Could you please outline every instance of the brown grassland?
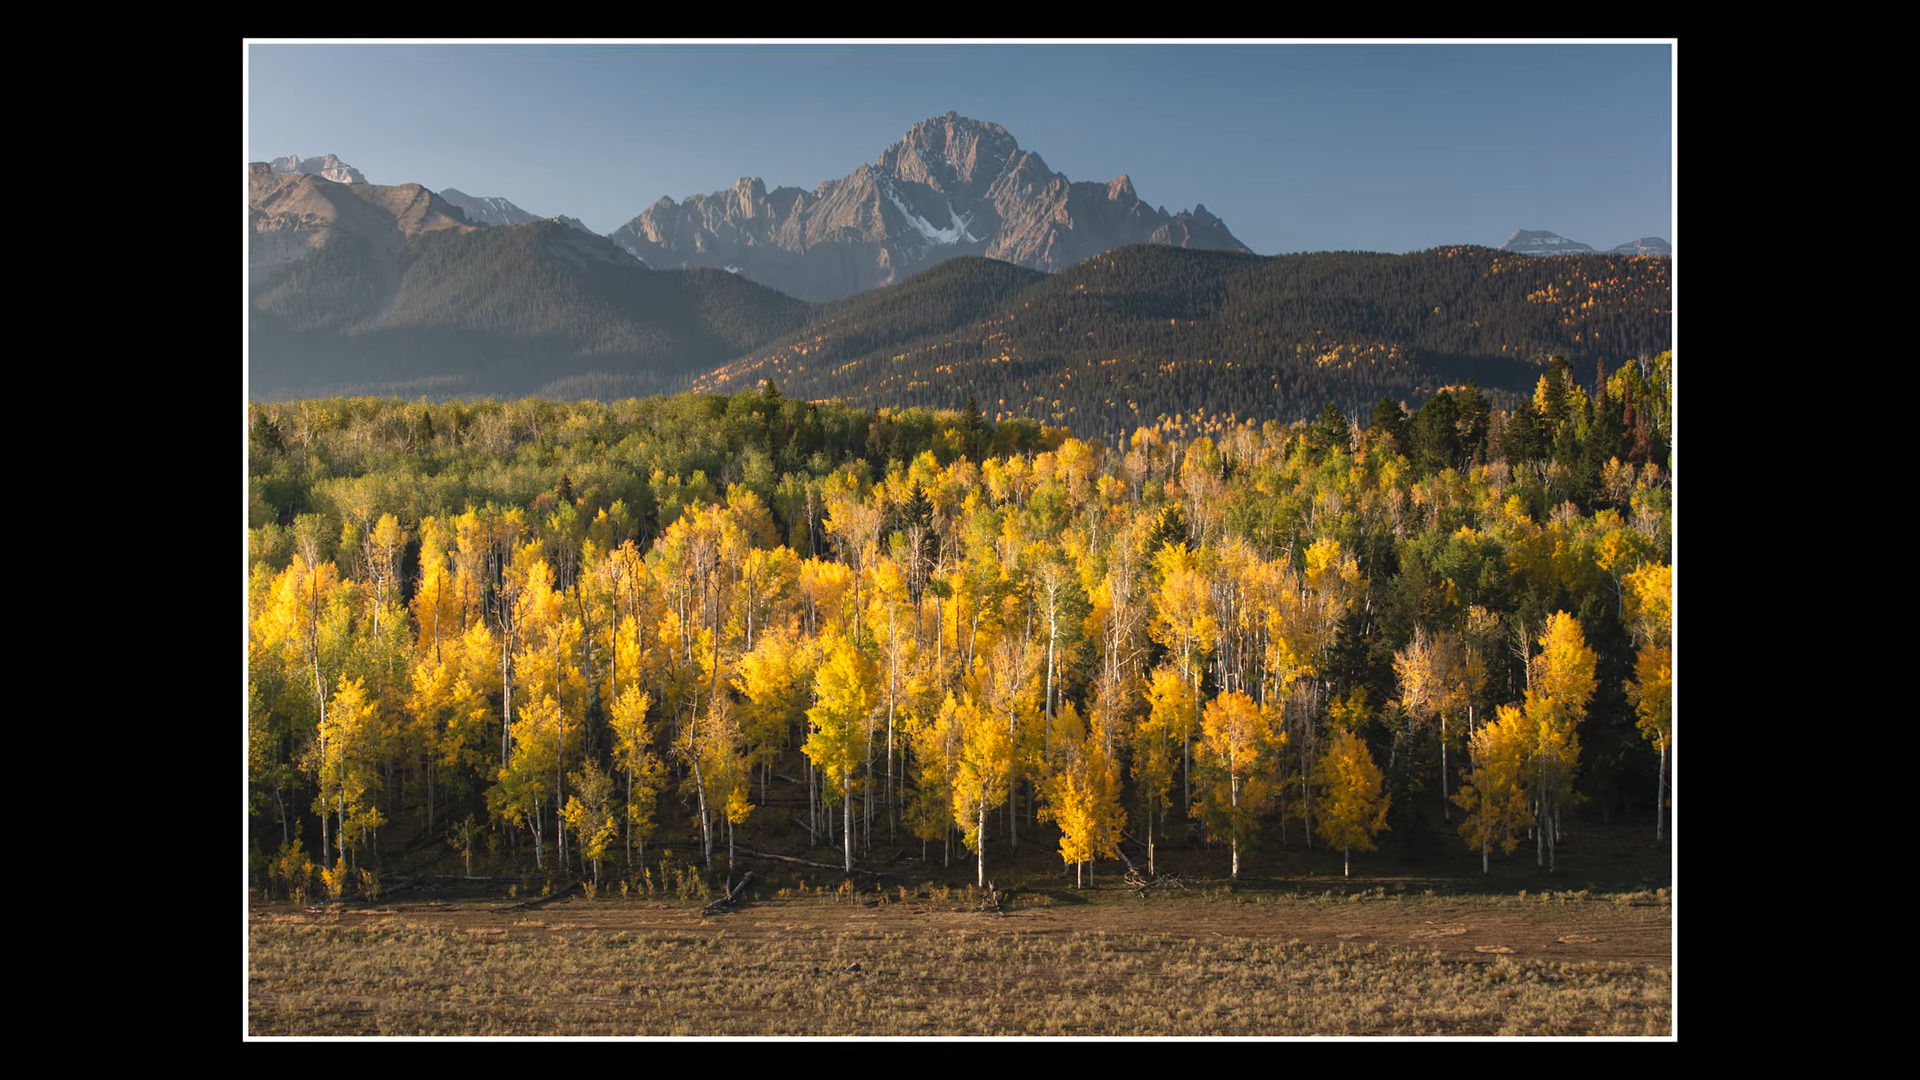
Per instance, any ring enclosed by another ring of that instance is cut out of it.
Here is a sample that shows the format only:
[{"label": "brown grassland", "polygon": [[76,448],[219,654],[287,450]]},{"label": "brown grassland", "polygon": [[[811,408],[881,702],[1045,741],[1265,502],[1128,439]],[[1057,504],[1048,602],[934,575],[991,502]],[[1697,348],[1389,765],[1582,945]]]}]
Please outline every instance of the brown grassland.
[{"label": "brown grassland", "polygon": [[[703,916],[699,885],[588,896],[575,885],[551,902],[525,905],[543,886],[439,882],[391,896],[316,905],[256,901],[249,907],[247,1033],[253,1036],[1303,1036],[1672,1035],[1673,910],[1664,862],[1636,831],[1594,830],[1562,852],[1558,875],[1535,870],[1529,849],[1496,862],[1492,879],[1449,869],[1444,877],[1394,871],[1342,880],[1336,853],[1277,852],[1251,881],[1185,876],[1186,889],[1136,894],[1105,869],[1092,888],[1078,890],[1031,845],[997,877],[1014,889],[1004,912],[982,911],[966,865],[862,879],[850,890],[835,873],[741,860],[764,877],[737,909]],[[1161,868],[1185,875],[1224,871],[1224,852],[1163,853]]]}]

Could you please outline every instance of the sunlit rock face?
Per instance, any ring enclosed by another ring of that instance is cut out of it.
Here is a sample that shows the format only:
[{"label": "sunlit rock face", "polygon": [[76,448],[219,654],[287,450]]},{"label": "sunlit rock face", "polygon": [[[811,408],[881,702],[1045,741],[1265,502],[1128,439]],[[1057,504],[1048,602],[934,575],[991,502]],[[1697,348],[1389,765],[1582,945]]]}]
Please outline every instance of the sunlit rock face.
[{"label": "sunlit rock face", "polygon": [[1221,220],[1200,207],[1171,214],[1142,202],[1125,174],[1107,183],[1074,182],[1048,168],[1039,155],[1022,149],[1004,127],[951,113],[917,123],[873,162],[808,191],[794,186],[768,190],[761,178],[741,178],[731,189],[684,199],[661,198],[610,235],[616,243],[655,268],[707,267],[728,270],[805,300],[827,300],[900,281],[938,262],[961,255],[981,255],[1051,272],[1112,248],[1139,243],[1246,251]]}]

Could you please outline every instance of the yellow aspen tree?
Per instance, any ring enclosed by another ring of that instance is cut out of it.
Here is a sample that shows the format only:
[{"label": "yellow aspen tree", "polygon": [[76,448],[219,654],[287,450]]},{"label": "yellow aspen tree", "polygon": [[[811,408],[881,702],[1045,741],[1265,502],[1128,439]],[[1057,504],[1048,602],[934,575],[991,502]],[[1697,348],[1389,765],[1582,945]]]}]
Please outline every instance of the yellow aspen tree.
[{"label": "yellow aspen tree", "polygon": [[896,720],[905,668],[911,664],[916,650],[907,579],[896,560],[890,557],[877,559],[872,566],[868,625],[886,666],[884,693],[886,725],[886,796],[892,825],[897,826],[896,731]]},{"label": "yellow aspen tree", "polygon": [[[250,610],[252,654],[262,665],[274,658],[288,685],[303,685],[303,696],[313,709],[311,716],[295,722],[286,736],[286,776],[293,774],[294,748],[325,723],[329,697],[329,672],[337,677],[350,642],[354,587],[342,581],[334,562],[314,563],[317,544],[311,524],[302,531],[303,539],[289,566],[274,577]],[[321,814],[323,863],[332,844],[328,817]],[[276,800],[284,798],[276,784]]]},{"label": "yellow aspen tree", "polygon": [[316,778],[317,794],[313,809],[324,817],[331,812],[335,817],[335,836],[338,865],[343,868],[350,853],[385,821],[373,797],[378,781],[377,763],[367,749],[376,725],[376,703],[366,696],[363,678],[349,680],[342,674],[329,701],[325,720],[321,722],[308,766]]},{"label": "yellow aspen tree", "polygon": [[1149,622],[1149,635],[1166,649],[1169,657],[1189,685],[1189,699],[1195,708],[1177,729],[1181,751],[1183,782],[1183,804],[1192,804],[1191,756],[1190,747],[1199,719],[1199,682],[1207,658],[1213,651],[1220,626],[1214,613],[1211,589],[1197,553],[1189,551],[1183,544],[1170,544],[1162,548],[1155,561],[1159,574],[1159,587],[1153,595],[1152,617]]},{"label": "yellow aspen tree", "polygon": [[[840,562],[848,569],[853,590],[853,635],[860,637],[863,596],[863,573],[877,554],[877,541],[884,519],[882,509],[870,502],[863,500],[849,482],[832,486],[823,493],[827,511],[826,532],[833,539]],[[843,473],[836,473],[834,479],[845,477]]]},{"label": "yellow aspen tree", "polygon": [[1187,681],[1172,667],[1162,663],[1154,669],[1145,692],[1149,710],[1140,719],[1134,734],[1133,777],[1142,802],[1150,874],[1157,873],[1155,862],[1156,850],[1153,827],[1157,816],[1164,832],[1176,755],[1173,748],[1179,730],[1194,708]]},{"label": "yellow aspen tree", "polygon": [[1320,762],[1319,833],[1330,845],[1342,847],[1344,855],[1343,876],[1350,876],[1351,850],[1373,851],[1375,847],[1373,836],[1385,829],[1389,800],[1384,791],[1384,776],[1374,761],[1364,740],[1351,730],[1340,728],[1328,742]]},{"label": "yellow aspen tree", "polygon": [[[553,783],[546,787],[555,809],[556,847],[563,865],[566,859],[565,834],[558,817],[565,800],[564,779],[584,727],[586,687],[575,658],[584,635],[584,625],[568,603],[566,594],[554,588],[553,573],[534,542],[522,549],[527,565],[521,591],[517,628],[521,646],[513,662],[521,691],[530,699],[536,696],[554,702],[551,710],[542,709],[539,729],[551,744],[541,752],[553,770]],[[523,729],[515,725],[516,740]]]},{"label": "yellow aspen tree", "polygon": [[1495,719],[1474,730],[1469,737],[1470,768],[1461,770],[1462,785],[1453,792],[1452,801],[1465,812],[1458,831],[1466,842],[1482,854],[1483,875],[1490,873],[1490,853],[1495,846],[1510,854],[1519,844],[1519,832],[1530,824],[1529,795],[1532,788],[1531,761],[1532,731],[1520,708],[1510,705],[1498,706]]},{"label": "yellow aspen tree", "polygon": [[820,659],[816,641],[802,636],[790,623],[764,630],[752,648],[739,657],[731,684],[745,700],[742,717],[751,763],[761,766],[763,803],[766,797],[767,778],[774,756],[797,724],[803,721],[812,686],[811,675]]},{"label": "yellow aspen tree", "polygon": [[729,485],[726,495],[726,510],[748,544],[757,549],[772,549],[780,545],[771,514],[763,500],[750,488],[740,482]]},{"label": "yellow aspen tree", "polygon": [[1198,756],[1209,782],[1203,786],[1201,802],[1194,807],[1213,837],[1229,841],[1231,852],[1231,878],[1237,881],[1241,840],[1250,837],[1257,819],[1274,792],[1263,764],[1283,740],[1270,728],[1270,713],[1264,713],[1249,695],[1239,691],[1229,691],[1208,702],[1203,717]]},{"label": "yellow aspen tree", "polygon": [[550,693],[524,700],[512,727],[512,751],[507,764],[498,771],[496,783],[486,792],[489,811],[499,821],[524,825],[534,840],[537,867],[544,868],[545,809],[554,801],[556,777],[562,755],[556,754],[556,739],[566,728],[560,717],[561,706]]},{"label": "yellow aspen tree", "polygon": [[1660,756],[1656,797],[1656,844],[1663,839],[1667,783],[1666,766],[1672,735],[1672,696],[1671,565],[1648,563],[1625,576],[1627,623],[1638,641],[1633,680],[1627,684],[1628,697],[1635,707],[1638,731],[1652,743]]},{"label": "yellow aspen tree", "polygon": [[777,624],[788,621],[795,612],[800,561],[790,550],[783,546],[770,549],[753,548],[741,560],[738,567],[739,579],[733,591],[736,618],[743,627],[742,651],[749,651],[756,646],[759,635]]},{"label": "yellow aspen tree", "polygon": [[1139,595],[1141,585],[1134,530],[1122,524],[1106,554],[1103,577],[1092,581],[1095,564],[1091,559],[1086,565],[1088,572],[1085,587],[1091,602],[1087,623],[1094,630],[1088,635],[1099,642],[1101,653],[1099,682],[1118,702],[1121,690],[1138,678],[1142,650],[1139,639],[1144,623],[1145,610]]},{"label": "yellow aspen tree", "polygon": [[1013,752],[1012,740],[1003,720],[989,711],[977,707],[970,697],[963,697],[956,711],[962,734],[961,756],[953,789],[953,808],[955,823],[963,832],[963,841],[977,856],[977,886],[985,887],[984,856],[986,820],[988,813],[1008,799]]},{"label": "yellow aspen tree", "polygon": [[1042,734],[1034,720],[1038,711],[1040,652],[1038,646],[1015,635],[1013,627],[1007,627],[993,643],[990,651],[981,656],[974,676],[981,693],[980,704],[1004,726],[1008,741],[1008,848],[1017,854],[1018,838],[1016,796],[1021,778],[1037,773]]},{"label": "yellow aspen tree", "polygon": [[809,557],[802,562],[799,571],[798,586],[808,634],[817,636],[840,626],[843,621],[843,599],[851,590],[852,574],[844,564]]},{"label": "yellow aspen tree", "polygon": [[413,619],[417,628],[416,655],[437,660],[442,642],[465,633],[466,624],[453,566],[454,539],[439,520],[429,516],[421,522],[419,579],[411,602]]},{"label": "yellow aspen tree", "polygon": [[1053,719],[1051,743],[1054,749],[1052,764],[1043,784],[1044,805],[1040,818],[1053,821],[1061,831],[1059,850],[1063,861],[1075,867],[1077,889],[1083,886],[1082,869],[1098,856],[1112,854],[1117,848],[1124,813],[1120,804],[1118,761],[1105,751],[1097,732],[1087,729],[1072,702],[1065,702]]},{"label": "yellow aspen tree", "polygon": [[619,823],[612,807],[613,780],[590,757],[580,769],[570,774],[573,789],[562,812],[565,825],[575,836],[576,850],[583,861],[591,863],[594,884],[599,886],[601,863],[610,846],[620,835]]},{"label": "yellow aspen tree", "polygon": [[1535,734],[1532,754],[1535,788],[1537,862],[1554,870],[1554,848],[1560,832],[1560,814],[1573,801],[1580,749],[1578,728],[1597,685],[1595,677],[1596,656],[1586,645],[1578,621],[1564,611],[1550,616],[1538,641],[1541,649],[1532,659],[1523,710]]},{"label": "yellow aspen tree", "polygon": [[638,847],[640,864],[645,865],[644,844],[657,827],[654,816],[658,796],[665,783],[665,764],[653,750],[655,733],[648,719],[650,696],[629,685],[614,700],[611,711],[612,757],[615,770],[625,779],[625,841],[629,866],[634,862],[634,849]]},{"label": "yellow aspen tree", "polygon": [[1316,740],[1314,722],[1319,711],[1329,700],[1326,672],[1339,625],[1365,594],[1366,580],[1360,575],[1356,557],[1345,552],[1336,539],[1324,538],[1307,547],[1299,568],[1283,567],[1278,600],[1268,611],[1267,668],[1280,685],[1289,689],[1286,698],[1300,719],[1299,757],[1301,789],[1299,803],[1308,845],[1311,849]]},{"label": "yellow aspen tree", "polygon": [[1636,711],[1638,731],[1654,745],[1659,755],[1659,767],[1656,797],[1656,844],[1662,841],[1668,787],[1666,763],[1671,742],[1672,700],[1672,654],[1669,646],[1647,643],[1636,653],[1635,680],[1627,684],[1628,696]]},{"label": "yellow aspen tree", "polygon": [[[699,783],[703,816],[708,805],[716,807],[727,832],[729,875],[733,865],[734,828],[744,822],[753,808],[749,798],[744,734],[735,711],[725,695],[714,699],[712,707],[699,725],[688,728],[698,739],[688,750]],[[711,854],[709,850],[707,864],[711,870]]]},{"label": "yellow aspen tree", "polygon": [[943,868],[950,866],[951,842],[954,826],[952,807],[963,742],[963,736],[958,703],[949,691],[938,708],[926,714],[910,716],[907,726],[907,737],[912,752],[914,791],[908,810],[908,820],[914,835],[922,840],[925,859],[925,844],[936,838],[943,838]]},{"label": "yellow aspen tree", "polygon": [[368,602],[373,616],[371,620],[375,635],[379,633],[384,619],[393,617],[393,611],[401,607],[400,563],[408,542],[407,533],[395,516],[389,513],[381,515],[365,539],[365,556],[368,578]]},{"label": "yellow aspen tree", "polygon": [[493,549],[489,527],[475,510],[469,509],[451,519],[448,527],[452,535],[453,590],[463,624],[482,619],[486,612],[485,603],[487,590],[483,582],[488,579]]},{"label": "yellow aspen tree", "polygon": [[682,727],[672,746],[673,754],[688,767],[681,782],[683,795],[690,793],[694,796],[705,868],[712,871],[713,827],[713,812],[718,803],[718,790],[710,783],[709,768],[713,762],[710,746],[714,741],[723,716],[731,716],[723,699],[715,698],[701,715],[692,716]]},{"label": "yellow aspen tree", "polygon": [[876,703],[874,666],[849,637],[833,632],[823,644],[823,658],[814,678],[815,705],[807,711],[811,729],[802,749],[826,782],[828,805],[837,801],[842,805],[844,871],[852,874],[852,806],[858,769],[865,756],[865,728]]},{"label": "yellow aspen tree", "polygon": [[493,714],[488,697],[498,689],[491,635],[484,623],[475,622],[464,634],[451,634],[443,644],[418,652],[410,671],[405,713],[417,733],[415,740],[426,752],[428,822],[431,830],[436,788],[451,788],[457,794],[466,791],[474,778],[482,775],[489,756],[487,741]]}]

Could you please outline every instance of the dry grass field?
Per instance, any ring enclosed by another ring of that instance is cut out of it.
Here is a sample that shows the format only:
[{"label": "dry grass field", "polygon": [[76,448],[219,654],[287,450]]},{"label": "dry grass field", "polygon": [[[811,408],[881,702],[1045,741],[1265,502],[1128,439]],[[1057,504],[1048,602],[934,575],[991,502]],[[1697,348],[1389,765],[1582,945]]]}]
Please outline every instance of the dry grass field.
[{"label": "dry grass field", "polygon": [[737,910],[702,916],[699,901],[570,896],[530,908],[505,898],[355,902],[317,909],[281,903],[252,906],[249,929],[249,1035],[891,1036],[1670,1035],[1672,906],[1667,891],[1450,894],[1395,885],[1321,891],[1229,889],[1222,883],[1138,896],[1121,887],[1016,891],[1004,914],[980,910],[971,887],[925,883],[845,892],[803,890],[765,887]]}]

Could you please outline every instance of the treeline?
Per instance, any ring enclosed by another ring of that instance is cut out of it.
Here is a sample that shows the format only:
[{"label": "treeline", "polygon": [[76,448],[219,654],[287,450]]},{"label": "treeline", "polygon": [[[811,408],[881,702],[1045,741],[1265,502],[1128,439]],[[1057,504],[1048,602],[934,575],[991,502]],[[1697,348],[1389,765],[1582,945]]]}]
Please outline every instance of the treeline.
[{"label": "treeline", "polygon": [[1382,401],[1366,429],[1329,408],[1311,423],[1220,424],[1212,435],[1178,439],[1149,426],[1116,447],[1027,423],[992,424],[974,412],[871,411],[790,401],[768,387],[736,394],[594,404],[323,401],[254,406],[251,418],[249,764],[255,880],[276,894],[310,888],[316,859],[330,891],[393,856],[393,831],[593,876],[644,866],[664,821],[689,819],[710,862],[779,784],[806,789],[802,830],[843,856],[913,839],[986,868],[999,848],[1045,842],[1077,867],[1115,854],[1124,832],[1148,848],[1191,826],[1228,844],[1231,873],[1252,843],[1370,850],[1384,830],[1413,843],[1444,815],[1483,861],[1530,838],[1543,865],[1577,805],[1606,817],[1636,807],[1656,818],[1669,734],[1670,540],[1666,358],[1578,382],[1557,365],[1515,410],[1484,409],[1471,391],[1440,395],[1410,418]]},{"label": "treeline", "polygon": [[[1019,274],[987,259],[955,259],[896,287],[858,296],[694,384],[696,389],[730,391],[770,378],[801,396],[956,408],[970,393],[990,415],[1022,415],[1110,438],[1147,422],[1200,409],[1252,419],[1305,420],[1327,402],[1356,415],[1381,395],[1416,403],[1439,387],[1474,380],[1487,390],[1528,391],[1545,356],[1560,355],[1581,367],[1651,356],[1670,347],[1671,307],[1668,259],[1618,256],[1535,258],[1470,246],[1409,254],[1329,253],[1267,257],[1149,245],[1111,251],[1017,290]],[[993,310],[962,325],[947,295],[967,283],[975,295],[1007,295]]]}]

